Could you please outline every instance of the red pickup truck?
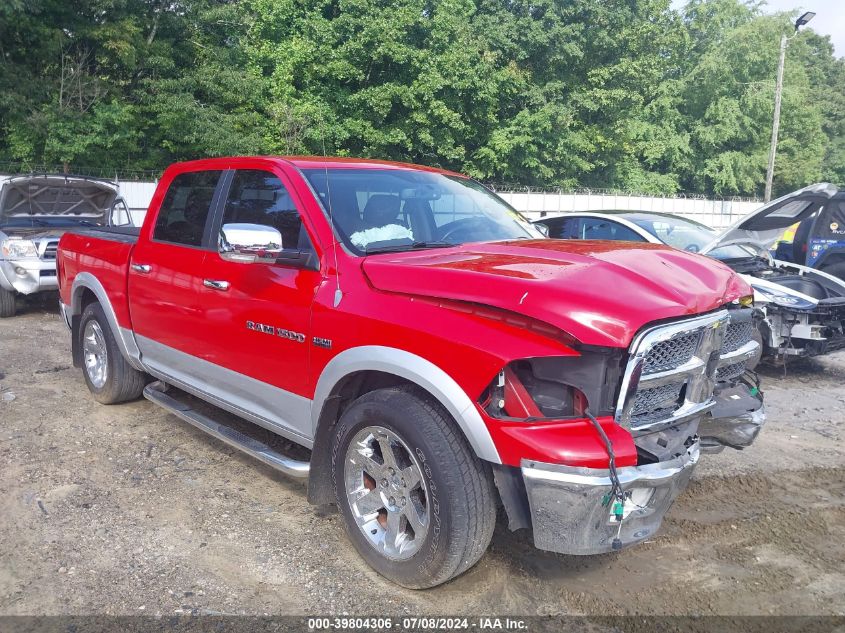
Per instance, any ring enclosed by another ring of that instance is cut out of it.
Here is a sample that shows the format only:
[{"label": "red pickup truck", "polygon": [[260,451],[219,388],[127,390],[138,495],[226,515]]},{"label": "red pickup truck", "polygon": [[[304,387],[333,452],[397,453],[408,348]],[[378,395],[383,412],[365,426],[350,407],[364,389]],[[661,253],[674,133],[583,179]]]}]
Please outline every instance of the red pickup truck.
[{"label": "red pickup truck", "polygon": [[[173,165],[163,175],[141,229],[80,229],[63,235],[58,249],[58,272],[63,315],[72,333],[73,358],[95,399],[108,405],[144,396],[188,422],[288,474],[307,478],[310,503],[337,503],[357,552],[378,572],[404,586],[422,588],[440,584],[470,568],[488,548],[500,504],[512,529],[529,528],[537,548],[572,554],[597,554],[651,538],[703,452],[750,444],[764,420],[761,393],[745,366],[759,351],[752,335],[751,289],[727,267],[707,258],[658,245],[550,240],[488,189],[460,174],[411,165],[351,159],[246,157],[202,160]],[[266,429],[287,441],[268,443]]]}]

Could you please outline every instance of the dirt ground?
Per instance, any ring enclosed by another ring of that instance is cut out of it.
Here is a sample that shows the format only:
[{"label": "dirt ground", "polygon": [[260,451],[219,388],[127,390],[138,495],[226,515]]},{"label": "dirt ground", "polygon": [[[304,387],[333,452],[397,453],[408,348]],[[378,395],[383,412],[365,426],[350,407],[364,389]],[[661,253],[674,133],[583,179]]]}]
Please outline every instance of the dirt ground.
[{"label": "dirt ground", "polygon": [[424,592],[405,591],[379,578],[361,561],[345,538],[339,515],[313,509],[306,503],[304,485],[290,480],[196,430],[146,401],[108,407],[91,400],[79,371],[70,366],[69,337],[51,303],[27,307],[20,316],[0,321],[0,614],[343,614],[395,615],[588,614],[845,614],[845,354],[791,365],[785,378],[779,369],[764,372],[769,421],[753,448],[703,457],[690,486],[674,506],[656,539],[620,553],[587,558],[561,556],[535,550],[525,533],[509,533],[501,518],[489,552],[472,571],[444,586]]}]

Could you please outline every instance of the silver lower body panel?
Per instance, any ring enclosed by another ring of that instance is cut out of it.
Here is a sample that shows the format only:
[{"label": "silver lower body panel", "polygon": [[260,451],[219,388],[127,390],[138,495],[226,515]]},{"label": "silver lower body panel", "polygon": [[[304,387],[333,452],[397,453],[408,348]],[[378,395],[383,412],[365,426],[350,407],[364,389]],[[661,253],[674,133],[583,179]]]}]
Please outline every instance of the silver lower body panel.
[{"label": "silver lower body panel", "polygon": [[681,456],[659,463],[617,469],[618,477],[625,492],[631,494],[626,503],[621,527],[611,516],[611,504],[607,504],[605,498],[612,488],[608,470],[564,466],[523,460],[521,468],[530,506],[534,543],[539,549],[573,555],[593,555],[612,551],[612,542],[618,533],[623,547],[633,545],[651,537],[657,532],[667,511],[676,498],[686,487],[699,457],[699,447],[697,442]]}]

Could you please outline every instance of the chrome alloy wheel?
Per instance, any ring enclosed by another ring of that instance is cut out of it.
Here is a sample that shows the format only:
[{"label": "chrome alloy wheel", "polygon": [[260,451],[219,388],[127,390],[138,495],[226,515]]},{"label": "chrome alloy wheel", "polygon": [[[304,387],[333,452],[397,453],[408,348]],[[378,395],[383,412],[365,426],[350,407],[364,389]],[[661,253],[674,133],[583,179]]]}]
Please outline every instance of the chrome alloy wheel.
[{"label": "chrome alloy wheel", "polygon": [[403,440],[393,432],[381,426],[371,426],[362,429],[356,434],[347,448],[344,469],[345,488],[348,502],[357,525],[372,547],[390,560],[402,560],[410,558],[421,548],[429,529],[430,515],[428,492],[419,463]]},{"label": "chrome alloy wheel", "polygon": [[95,388],[100,389],[106,384],[108,369],[108,353],[104,334],[98,322],[94,320],[89,320],[85,327],[83,335],[83,350],[85,370],[90,381]]}]

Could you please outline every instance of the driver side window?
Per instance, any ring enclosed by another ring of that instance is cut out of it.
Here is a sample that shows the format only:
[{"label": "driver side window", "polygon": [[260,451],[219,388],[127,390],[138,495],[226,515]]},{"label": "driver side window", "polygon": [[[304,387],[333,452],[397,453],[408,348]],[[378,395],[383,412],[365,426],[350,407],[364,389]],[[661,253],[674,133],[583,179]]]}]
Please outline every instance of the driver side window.
[{"label": "driver side window", "polygon": [[282,251],[304,252],[313,250],[310,240],[291,196],[282,182],[273,173],[262,170],[237,170],[231,186],[224,210],[222,224],[249,224],[267,226],[277,229],[282,237]]}]

